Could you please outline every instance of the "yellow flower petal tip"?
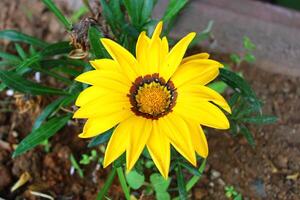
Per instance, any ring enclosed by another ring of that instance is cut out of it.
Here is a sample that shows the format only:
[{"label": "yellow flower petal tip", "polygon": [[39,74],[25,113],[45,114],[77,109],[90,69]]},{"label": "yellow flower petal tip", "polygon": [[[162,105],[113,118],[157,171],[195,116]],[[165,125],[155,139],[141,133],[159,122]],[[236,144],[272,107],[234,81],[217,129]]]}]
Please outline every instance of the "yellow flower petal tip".
[{"label": "yellow flower petal tip", "polygon": [[171,158],[170,151],[171,145],[187,160],[193,165],[197,166],[196,153],[206,158],[208,154],[207,142],[200,125],[221,129],[228,129],[230,125],[226,116],[218,106],[231,113],[231,109],[222,96],[214,91],[207,89],[205,85],[212,81],[218,76],[219,70],[223,65],[209,58],[209,54],[201,53],[183,58],[190,43],[196,36],[195,32],[189,33],[170,50],[167,37],[160,38],[163,27],[162,20],[156,26],[150,39],[145,32],[141,32],[136,48],[136,58],[127,50],[112,40],[107,38],[99,39],[113,59],[101,59],[89,61],[95,70],[81,74],[74,80],[91,85],[78,96],[76,103],[80,108],[74,113],[73,118],[88,118],[83,131],[78,137],[83,138],[89,138],[115,127],[114,131],[106,148],[103,166],[106,167],[112,163],[125,152],[127,173],[133,168],[146,145],[151,157],[163,177],[168,179]]}]

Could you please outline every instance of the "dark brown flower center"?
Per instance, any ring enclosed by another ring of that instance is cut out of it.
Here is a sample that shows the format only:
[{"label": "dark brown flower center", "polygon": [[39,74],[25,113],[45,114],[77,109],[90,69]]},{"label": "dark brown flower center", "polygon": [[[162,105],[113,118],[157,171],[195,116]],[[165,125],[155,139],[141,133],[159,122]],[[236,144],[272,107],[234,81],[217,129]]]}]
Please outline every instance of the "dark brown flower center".
[{"label": "dark brown flower center", "polygon": [[144,117],[150,119],[157,119],[163,116],[172,111],[172,109],[175,105],[177,96],[177,92],[171,80],[167,82],[157,74],[153,74],[151,75],[147,75],[143,77],[138,77],[133,84],[128,95],[129,98],[132,105],[132,110],[136,115]]}]

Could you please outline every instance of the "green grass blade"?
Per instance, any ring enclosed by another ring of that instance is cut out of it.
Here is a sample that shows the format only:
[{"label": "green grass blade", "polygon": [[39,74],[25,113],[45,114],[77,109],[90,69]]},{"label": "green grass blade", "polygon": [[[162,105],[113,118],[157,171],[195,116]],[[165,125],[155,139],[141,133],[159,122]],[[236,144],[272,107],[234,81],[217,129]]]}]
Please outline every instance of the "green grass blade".
[{"label": "green grass blade", "polygon": [[66,18],[58,8],[52,0],[42,0],[43,2],[48,8],[58,19],[66,28],[67,30],[71,30],[72,26],[72,25],[69,20],[66,19]]},{"label": "green grass blade", "polygon": [[9,41],[18,42],[22,42],[36,46],[42,48],[47,46],[49,44],[44,41],[39,39],[25,34],[14,30],[2,30],[4,31],[0,31],[0,39],[9,40]]},{"label": "green grass blade", "polygon": [[60,89],[52,88],[40,85],[40,84],[24,79],[23,77],[11,71],[6,71],[0,70],[0,78],[4,84],[13,89],[22,93],[36,95],[43,95],[52,94],[63,95],[70,94]]},{"label": "green grass blade", "polygon": [[18,146],[13,154],[13,158],[22,154],[38,145],[52,136],[64,126],[68,122],[71,117],[71,115],[63,115],[65,116],[55,117],[51,119],[40,127],[32,132],[25,138],[24,138]]},{"label": "green grass blade", "polygon": [[123,168],[122,167],[118,167],[117,170],[118,177],[123,191],[125,196],[126,200],[130,200],[130,194],[129,187],[127,185],[123,170]]},{"label": "green grass blade", "polygon": [[201,164],[201,165],[198,170],[198,171],[201,175],[199,176],[194,176],[187,182],[186,186],[186,190],[189,191],[193,188],[194,185],[198,182],[201,177],[205,169],[206,163],[206,159],[204,159]]},{"label": "green grass blade", "polygon": [[112,168],[108,176],[104,185],[98,193],[97,196],[96,200],[102,200],[104,199],[107,192],[112,184],[113,181],[116,174],[116,168]]},{"label": "green grass blade", "polygon": [[179,196],[181,200],[186,200],[187,198],[187,193],[185,183],[184,177],[180,163],[177,164],[176,172],[177,180],[177,184],[179,192]]}]

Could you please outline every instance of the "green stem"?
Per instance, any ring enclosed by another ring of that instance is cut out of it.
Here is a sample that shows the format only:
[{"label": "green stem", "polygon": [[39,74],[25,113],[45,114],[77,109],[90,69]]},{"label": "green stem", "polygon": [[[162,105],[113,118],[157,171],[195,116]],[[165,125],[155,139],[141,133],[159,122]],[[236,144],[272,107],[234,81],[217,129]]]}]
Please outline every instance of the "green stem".
[{"label": "green stem", "polygon": [[178,162],[176,172],[177,179],[177,183],[179,192],[179,196],[181,200],[186,200],[187,198],[187,193],[185,183],[184,177],[181,166]]},{"label": "green stem", "polygon": [[98,193],[97,196],[96,200],[103,200],[108,190],[112,184],[113,181],[116,174],[116,170],[115,168],[111,168],[113,169],[111,170],[107,179],[104,185]]},{"label": "green stem", "polygon": [[123,168],[122,167],[118,167],[117,170],[118,177],[122,188],[125,195],[125,198],[128,200],[130,200],[130,194],[129,187],[127,185],[123,170]]}]

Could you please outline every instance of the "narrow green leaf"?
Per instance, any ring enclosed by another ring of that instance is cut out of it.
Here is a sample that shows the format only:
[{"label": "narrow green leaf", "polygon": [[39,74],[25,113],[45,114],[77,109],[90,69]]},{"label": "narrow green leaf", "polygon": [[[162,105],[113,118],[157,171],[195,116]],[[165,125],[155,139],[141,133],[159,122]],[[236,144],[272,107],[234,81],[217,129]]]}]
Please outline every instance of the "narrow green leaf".
[{"label": "narrow green leaf", "polygon": [[236,73],[225,69],[220,68],[220,77],[222,81],[223,81],[229,86],[237,92],[241,94],[247,101],[258,108],[262,107],[261,106],[259,101],[255,93],[247,82],[240,76]]},{"label": "narrow green leaf", "polygon": [[0,50],[0,58],[2,58],[4,60],[11,61],[15,63],[17,63],[21,62],[21,59],[19,57],[12,54],[7,53],[5,52],[1,52]]},{"label": "narrow green leaf", "polygon": [[179,192],[179,196],[181,200],[186,200],[187,198],[187,194],[185,182],[184,177],[181,166],[178,162],[176,170],[177,184]]},{"label": "narrow green leaf", "polygon": [[105,58],[103,57],[109,58],[109,56],[107,52],[104,47],[100,41],[101,38],[103,38],[103,33],[101,32],[96,28],[92,26],[89,28],[88,35],[91,48],[92,51],[95,58]]},{"label": "narrow green leaf", "polygon": [[130,187],[136,190],[140,188],[143,184],[145,180],[145,179],[144,175],[139,174],[137,171],[133,170],[130,171],[130,172],[126,174],[126,179]]},{"label": "narrow green leaf", "polygon": [[144,0],[143,3],[143,7],[141,13],[141,24],[145,24],[149,19],[151,17],[154,6],[154,4],[153,0]]},{"label": "narrow green leaf", "polygon": [[92,139],[89,143],[88,146],[88,147],[92,148],[91,147],[99,146],[99,145],[104,143],[108,141],[110,138],[113,132],[114,128],[112,128],[107,131],[101,134],[100,134]]},{"label": "narrow green leaf", "polygon": [[17,43],[15,43],[15,47],[18,54],[21,58],[23,60],[25,60],[27,57],[27,55],[21,46]]},{"label": "narrow green leaf", "polygon": [[205,29],[198,34],[196,36],[193,40],[190,45],[190,47],[192,47],[196,45],[198,45],[202,42],[210,38],[214,22],[213,20],[210,20],[207,25]]},{"label": "narrow green leaf", "polygon": [[73,154],[70,155],[70,160],[72,165],[77,172],[80,177],[83,178],[84,176],[84,174],[78,163]]},{"label": "narrow green leaf", "polygon": [[117,22],[116,22],[114,17],[112,11],[106,1],[107,0],[99,0],[101,5],[103,14],[105,18],[110,26],[113,33],[116,35],[117,29]]},{"label": "narrow green leaf", "polygon": [[33,45],[34,46],[40,47],[42,48],[47,46],[48,44],[44,41],[31,36],[25,34],[14,30],[2,30],[4,31],[0,31],[0,39],[3,39],[15,42],[22,42]]},{"label": "narrow green leaf", "polygon": [[249,117],[243,118],[240,120],[245,123],[250,123],[262,125],[263,124],[269,124],[274,123],[279,119],[275,116],[257,116],[253,117]]},{"label": "narrow green leaf", "polygon": [[206,159],[204,159],[201,164],[198,170],[201,175],[199,176],[194,176],[187,182],[186,186],[186,190],[189,191],[193,188],[194,185],[198,182],[202,175],[205,169],[206,163]]},{"label": "narrow green leaf", "polygon": [[61,42],[59,42],[51,44],[44,48],[41,52],[41,56],[45,57],[46,56],[52,56],[56,55],[69,53],[73,48],[70,44],[69,42],[65,41]]},{"label": "narrow green leaf", "polygon": [[17,148],[13,154],[13,158],[14,158],[33,148],[38,145],[45,140],[46,140],[52,136],[64,126],[68,122],[71,117],[71,115],[65,115],[58,117],[54,117],[44,124],[37,129],[32,132],[18,144]]},{"label": "narrow green leaf", "polygon": [[54,101],[45,107],[44,109],[36,119],[34,125],[33,123],[32,131],[33,131],[40,127],[43,122],[54,113],[55,113],[60,106],[65,106],[69,105],[72,101],[74,101],[77,96],[77,94],[75,94],[70,96],[64,97],[62,97]]},{"label": "narrow green leaf", "polygon": [[70,94],[60,89],[53,88],[47,87],[25,79],[21,76],[11,71],[6,71],[0,70],[0,78],[4,84],[13,89],[22,93],[37,95],[52,94],[63,95]]},{"label": "narrow green leaf", "polygon": [[37,62],[42,58],[40,54],[36,54],[26,59],[22,62],[16,67],[16,71],[17,73],[22,74],[28,70],[29,70],[30,67]]},{"label": "narrow green leaf", "polygon": [[253,147],[255,147],[255,141],[253,136],[249,129],[245,126],[246,125],[241,124],[238,126],[240,127],[240,131],[244,136],[247,140],[249,144]]},{"label": "narrow green leaf", "polygon": [[107,192],[112,184],[113,181],[116,174],[116,168],[112,168],[107,178],[106,177],[106,181],[104,185],[98,193],[97,196],[96,200],[104,200],[105,198],[105,196]]},{"label": "narrow green leaf", "polygon": [[163,21],[166,22],[173,20],[184,7],[188,2],[188,0],[170,0],[166,10],[163,17]]},{"label": "narrow green leaf", "polygon": [[123,169],[122,167],[118,167],[117,170],[118,177],[122,188],[125,196],[126,200],[130,200],[131,199],[130,196],[130,192],[128,187],[126,181],[124,174]]},{"label": "narrow green leaf", "polygon": [[71,25],[70,21],[65,18],[65,17],[55,4],[52,0],[42,0],[43,2],[48,8],[58,19],[66,28],[67,30],[71,30],[72,25]]},{"label": "narrow green leaf", "polygon": [[231,61],[235,63],[236,64],[240,64],[241,63],[241,59],[239,55],[232,53],[234,54],[230,54],[230,57]]},{"label": "narrow green leaf", "polygon": [[109,2],[109,6],[111,9],[113,15],[116,21],[120,22],[124,22],[124,12],[122,12],[121,7],[120,1],[122,0],[110,0]]},{"label": "narrow green leaf", "polygon": [[180,162],[180,165],[186,169],[192,174],[196,176],[201,176],[202,175],[199,171],[198,169],[191,165],[185,162]]}]

